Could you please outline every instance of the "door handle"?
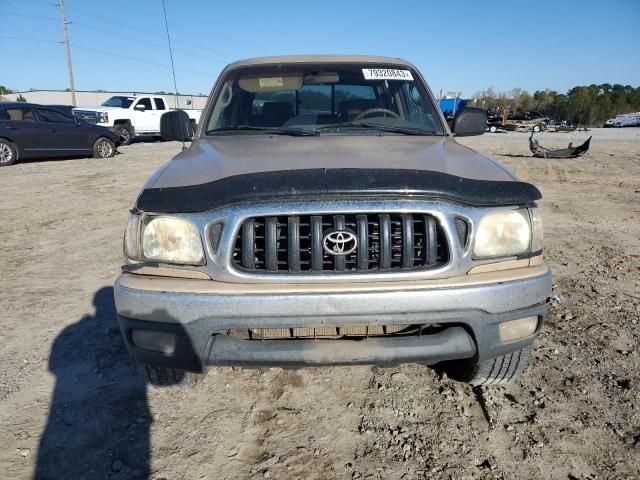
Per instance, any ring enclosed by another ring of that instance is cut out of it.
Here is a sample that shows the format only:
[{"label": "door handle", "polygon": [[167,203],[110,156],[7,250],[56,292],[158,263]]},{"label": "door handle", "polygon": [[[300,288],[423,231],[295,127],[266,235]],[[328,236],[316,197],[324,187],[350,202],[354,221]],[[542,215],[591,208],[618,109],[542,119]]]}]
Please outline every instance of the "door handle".
[{"label": "door handle", "polygon": [[17,130],[18,128],[19,127],[12,126],[9,126],[5,127],[6,129],[11,130]]},{"label": "door handle", "polygon": [[52,132],[57,132],[57,130],[53,128],[48,131]]}]

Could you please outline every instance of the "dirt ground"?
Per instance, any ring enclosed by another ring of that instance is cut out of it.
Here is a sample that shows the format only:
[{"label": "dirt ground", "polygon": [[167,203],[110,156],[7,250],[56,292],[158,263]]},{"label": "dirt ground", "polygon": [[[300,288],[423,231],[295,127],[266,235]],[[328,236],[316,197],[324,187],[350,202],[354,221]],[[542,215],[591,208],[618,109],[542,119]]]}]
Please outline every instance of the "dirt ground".
[{"label": "dirt ground", "polygon": [[[396,368],[361,367],[290,370],[213,369],[194,390],[152,389],[144,383],[124,350],[116,322],[111,287],[121,264],[122,233],[130,206],[146,177],[180,148],[176,143],[140,143],[120,148],[122,154],[110,160],[82,159],[30,162],[0,169],[0,470],[1,479],[167,479],[295,478],[314,479],[632,479],[640,476],[640,129],[593,130],[592,150],[584,157],[572,160],[531,159],[525,133],[490,134],[461,141],[499,159],[542,190],[547,260],[554,271],[554,299],[545,332],[535,344],[533,363],[521,381],[510,386],[475,389],[454,382],[425,366],[407,365]],[[586,139],[585,133],[544,134],[539,137],[543,146],[561,146]]]}]

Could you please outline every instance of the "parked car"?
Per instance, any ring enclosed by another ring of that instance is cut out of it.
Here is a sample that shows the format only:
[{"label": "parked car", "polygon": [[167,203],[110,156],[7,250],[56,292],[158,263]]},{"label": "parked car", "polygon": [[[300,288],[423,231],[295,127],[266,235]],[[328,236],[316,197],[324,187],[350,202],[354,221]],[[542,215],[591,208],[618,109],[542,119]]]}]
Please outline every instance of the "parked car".
[{"label": "parked car", "polygon": [[120,143],[120,135],[111,129],[86,123],[53,107],[21,102],[0,102],[0,166],[8,166],[21,159],[41,157],[53,157],[91,154],[98,159],[112,157]]},{"label": "parked car", "polygon": [[[136,135],[160,135],[160,117],[165,113],[173,109],[168,108],[168,103],[162,96],[133,96],[114,96],[105,101],[100,107],[83,107],[74,109],[74,114],[88,123],[111,127],[115,129],[121,136],[123,145],[128,145]],[[191,109],[185,109],[194,127],[199,121],[201,110]]]},{"label": "parked car", "polygon": [[477,108],[460,109],[450,130],[419,70],[409,62],[385,56],[270,56],[237,62],[224,69],[214,87],[200,126],[195,134],[185,111],[167,112],[162,118],[162,135],[169,140],[193,139],[192,145],[156,172],[141,190],[129,217],[124,240],[125,265],[114,287],[119,322],[127,348],[145,366],[152,384],[193,383],[210,366],[283,366],[417,363],[435,365],[453,378],[475,384],[500,384],[520,376],[530,357],[532,343],[542,328],[551,291],[551,274],[542,257],[542,231],[539,208],[540,191],[497,162],[458,143],[454,136],[481,135],[486,129],[487,111]]}]

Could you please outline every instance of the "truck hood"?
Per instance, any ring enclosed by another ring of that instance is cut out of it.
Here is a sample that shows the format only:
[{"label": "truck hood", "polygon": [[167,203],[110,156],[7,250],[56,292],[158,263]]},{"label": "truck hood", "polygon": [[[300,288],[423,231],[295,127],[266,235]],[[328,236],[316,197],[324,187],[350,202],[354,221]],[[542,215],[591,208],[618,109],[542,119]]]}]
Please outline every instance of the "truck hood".
[{"label": "truck hood", "polygon": [[104,112],[128,110],[118,107],[112,107],[96,106],[94,107],[77,107],[72,110],[77,111],[81,111],[100,112]]},{"label": "truck hood", "polygon": [[167,163],[147,184],[147,188],[181,187],[212,182],[228,177],[253,173],[289,170],[324,169],[399,169],[433,171],[470,179],[497,181],[514,181],[518,178],[505,167],[495,161],[464,146],[447,137],[399,136],[336,136],[298,137],[255,135],[235,135],[202,139]]},{"label": "truck hood", "polygon": [[234,203],[259,202],[289,198],[304,199],[351,198],[435,198],[479,206],[530,205],[541,197],[539,190],[530,184],[519,181],[510,171],[496,162],[445,137],[362,136],[285,137],[277,135],[249,135],[201,139],[166,164],[148,180],[137,200],[136,209],[140,211],[173,213],[206,211]]}]

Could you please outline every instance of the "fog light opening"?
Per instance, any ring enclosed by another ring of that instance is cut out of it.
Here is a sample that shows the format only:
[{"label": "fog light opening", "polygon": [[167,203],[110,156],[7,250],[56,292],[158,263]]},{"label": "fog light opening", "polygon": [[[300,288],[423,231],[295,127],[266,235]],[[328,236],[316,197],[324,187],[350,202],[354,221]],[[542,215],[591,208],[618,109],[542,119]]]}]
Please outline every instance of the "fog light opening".
[{"label": "fog light opening", "polygon": [[146,350],[167,354],[173,354],[175,350],[176,338],[175,334],[166,332],[158,331],[137,330],[133,329],[131,333],[132,340],[136,347]]},{"label": "fog light opening", "polygon": [[522,339],[531,335],[535,332],[538,324],[538,316],[534,316],[515,320],[504,322],[499,325],[499,334],[502,342],[508,342]]}]

